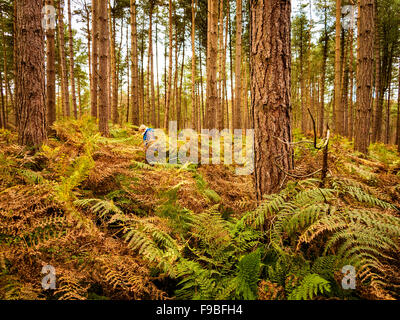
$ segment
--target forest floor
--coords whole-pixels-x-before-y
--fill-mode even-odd
[[[141,136],[135,127],[111,127],[111,138],[100,137],[95,121],[83,119],[57,122],[54,126],[55,134],[37,153],[18,146],[15,134],[5,130],[0,131],[0,299],[261,299],[395,299],[399,297],[400,177],[400,157],[394,147],[377,144],[372,145],[368,156],[354,153],[351,142],[341,137],[332,138],[329,145],[329,171],[325,188],[319,188],[320,173],[306,179],[290,179],[286,188],[280,194],[268,196],[263,204],[257,207],[252,177],[235,175],[234,166],[218,165],[146,165]],[[322,153],[306,143],[295,149],[296,176],[307,176],[322,168]],[[341,267],[345,264],[355,265],[360,284],[354,291],[341,288]],[[42,267],[50,264],[56,269],[56,290],[44,290],[42,286]],[[295,140],[312,139],[295,132]]]

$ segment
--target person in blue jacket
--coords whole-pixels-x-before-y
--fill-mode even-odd
[[[144,125],[142,125],[139,127],[139,131],[143,136],[143,140],[145,148],[145,151],[148,151],[147,150],[152,143],[156,140],[155,135],[154,129],[152,128],[150,128]]]

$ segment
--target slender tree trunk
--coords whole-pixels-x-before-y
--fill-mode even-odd
[[[195,28],[196,6],[196,1],[192,0],[192,21],[191,36],[192,58],[192,75],[191,80],[192,78],[191,89],[192,111],[192,129],[196,130],[196,125],[197,121],[196,116],[196,102],[195,104],[196,98],[195,93],[196,87],[196,64],[195,43]]]
[[[380,139],[382,122],[382,111],[381,96],[380,98],[381,92],[381,71],[380,64],[381,66],[380,43],[379,23],[378,16],[378,4],[377,0],[375,0],[374,4],[374,37],[375,63],[375,102],[373,122],[372,138],[372,142],[376,142]]]
[[[47,69],[46,67],[47,77],[46,100],[47,116],[47,123],[50,128],[56,120],[55,89],[56,91],[55,83],[56,79],[55,68],[55,30],[49,27],[46,31],[47,44],[46,49],[47,49],[46,53],[47,59]],[[46,4],[50,6],[54,6],[54,0],[46,0]]]
[[[223,88],[223,69],[222,69],[224,57],[223,54],[223,42],[224,38],[223,36],[224,28],[223,19],[224,15],[223,12],[223,8],[224,0],[220,0],[219,19],[218,44],[219,42],[218,54],[219,58],[218,59],[218,80],[217,84],[218,84],[217,88],[218,92],[217,118],[217,126],[219,130],[222,130],[224,125],[224,111]]]
[[[168,74],[168,85],[167,98],[167,102],[165,107],[164,124],[164,128],[168,128],[169,118],[170,104],[171,98],[172,76],[172,63],[173,45],[172,24],[172,0],[169,0],[169,60],[168,69],[169,67]]]
[[[63,12],[62,8],[65,0],[61,0],[58,4],[58,15],[59,43],[59,47],[61,67],[61,83],[63,100],[63,110],[64,116],[69,117],[71,116],[69,96],[68,78],[67,74],[67,70],[65,50],[65,41],[63,16]]]
[[[328,54],[329,38],[327,27],[328,29],[327,22],[328,16],[327,11],[328,9],[325,0],[324,15],[324,29],[323,48],[322,67],[321,90],[321,100],[319,116],[319,135],[321,138],[324,134],[324,128],[325,108],[325,93],[326,71]]]
[[[290,20],[291,2],[279,0],[259,0],[251,2],[251,87],[254,123],[255,127],[255,182],[257,199],[261,200],[263,195],[279,191],[282,186],[287,175],[286,172],[293,168],[292,150],[288,143],[292,142],[291,123],[291,104],[290,100],[291,86],[290,74],[291,70]],[[268,60],[264,57],[268,52]]]
[[[399,58],[398,79],[398,92],[397,111],[397,127],[396,134],[397,132],[396,139],[396,143],[398,147],[398,151],[400,152],[400,58]]]
[[[111,45],[109,49],[110,49],[111,76],[111,110],[112,120],[113,124],[117,124],[119,122],[118,101],[118,84],[116,61],[116,32],[115,28],[116,20],[115,15],[111,9],[111,5],[109,1],[110,21],[110,41]]]
[[[78,116],[77,109],[77,104],[76,89],[75,82],[74,61],[74,54],[73,41],[72,22],[71,1],[72,0],[68,0],[68,20],[69,42],[69,51],[70,55],[69,58],[70,66],[69,64],[70,70],[71,91],[72,97],[72,101],[74,116],[76,120]]]
[[[235,101],[234,85],[233,78],[233,65],[232,44],[232,25],[230,19],[229,20],[229,31],[228,29],[229,35],[229,42],[230,70],[231,98],[231,126],[232,130],[234,130],[235,124],[234,125],[235,117],[235,105],[234,107]],[[228,1],[228,15],[230,18],[230,1]]]
[[[351,27],[349,36],[350,40],[350,64],[349,69],[350,83],[350,87],[349,108],[349,117],[348,130],[349,138],[353,140],[354,134],[353,130],[354,120],[353,99],[353,94],[354,94],[353,90],[354,86],[354,72],[353,68],[354,60],[353,46],[354,40],[354,31],[353,24]],[[352,21],[354,18],[354,12],[352,12]]]
[[[335,75],[334,80],[335,116],[335,122],[334,120],[335,128],[335,133],[343,135],[343,112],[344,112],[342,104],[341,95],[341,79],[342,75],[341,68],[341,29],[342,31],[341,24],[341,0],[336,0],[336,22],[335,27],[336,25],[335,31],[336,29],[335,36]]]
[[[155,101],[155,97],[154,76],[154,72],[153,51],[152,28],[153,12],[153,5],[152,3],[150,7],[149,20],[149,47],[148,56],[150,67],[149,74],[150,72],[150,76],[149,89],[150,87],[149,93],[151,93],[151,97],[148,98],[151,102],[151,123],[154,127],[156,124],[156,118]]]
[[[90,25],[90,12],[86,1],[85,0],[84,6],[86,14],[86,19],[87,35],[87,39],[88,57],[88,61],[89,77],[89,81],[90,87],[89,85],[90,92],[89,90],[90,95],[91,95],[93,88],[93,81],[92,62],[92,52],[91,48],[92,45]],[[82,109],[82,104],[81,107]]]
[[[38,147],[47,139],[46,128],[45,84],[44,53],[44,33],[42,27],[42,14],[43,2],[40,0],[18,0],[17,5],[16,28],[16,51],[17,55],[16,60],[16,104],[19,116],[18,131],[18,140],[19,144]]]
[[[387,107],[386,114],[385,133],[385,143],[388,144],[390,143],[390,109],[391,91],[391,71],[389,74],[389,81],[388,92]]]
[[[217,79],[218,38],[218,0],[208,0],[208,12],[209,18],[207,44],[207,87],[206,91],[207,97],[206,103],[207,115],[207,126],[210,130],[216,128],[218,102]]]
[[[158,26],[156,22],[156,68],[157,72],[156,76],[157,82],[157,104],[156,121],[156,125],[158,129],[160,126],[160,114],[161,110],[160,103],[160,88],[159,81],[158,56]]]
[[[0,70],[0,86],[1,102],[0,119],[0,124],[2,129],[5,129],[6,127],[5,114],[5,99],[3,89],[3,80],[2,73]]]
[[[241,92],[242,88],[241,83],[241,67],[242,59],[241,55],[242,47],[242,0],[237,0],[236,3],[236,45],[235,68],[235,110],[234,129],[240,129],[242,125],[241,122]]]
[[[98,52],[99,46],[98,42],[99,38],[98,13],[98,4],[99,0],[92,0],[92,62],[92,77],[91,100],[91,113],[92,117],[97,118],[98,116],[98,83],[99,79],[98,60]]]
[[[131,67],[130,63],[130,59],[131,55],[129,45],[129,23],[127,26],[126,35],[127,53],[126,57],[127,71],[127,106],[126,117],[125,119],[126,123],[129,123],[130,119],[131,108],[130,107],[130,84],[131,86],[130,79],[130,67]]]
[[[108,81],[108,45],[109,33],[108,24],[107,5],[107,1],[99,1],[98,11],[99,35],[99,103],[99,131],[105,136],[109,136],[108,119],[108,114],[109,96],[108,92],[109,88]]]
[[[131,27],[131,99],[132,103],[131,114],[132,123],[135,125],[139,125],[139,96],[138,73],[138,52],[137,37],[136,14],[136,0],[131,0],[130,3]]]
[[[360,46],[358,54],[357,93],[357,106],[355,128],[355,141],[354,146],[357,151],[364,153],[368,152],[372,99],[372,77],[373,55],[373,25],[374,11],[373,13],[374,4],[374,0],[360,0],[359,19],[359,44]]]

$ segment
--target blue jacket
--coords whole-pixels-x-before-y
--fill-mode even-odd
[[[150,128],[148,128],[143,135],[143,140],[146,146],[147,146],[150,141],[154,141],[155,139],[154,129]]]

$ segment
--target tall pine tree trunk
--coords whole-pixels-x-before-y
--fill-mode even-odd
[[[77,104],[76,89],[75,82],[74,61],[74,54],[73,41],[72,22],[71,1],[72,0],[68,0],[68,20],[69,42],[69,60],[71,88],[73,110],[75,119],[77,119],[78,115],[77,110]]]
[[[241,88],[242,90],[241,81],[241,63],[242,39],[242,0],[237,0],[236,3],[237,8],[236,9],[236,45],[235,68],[235,110],[234,129],[241,129]]]
[[[169,50],[168,57],[169,61],[168,66],[168,82],[167,99],[165,108],[164,121],[164,128],[168,128],[169,118],[170,106],[171,98],[172,76],[172,71],[173,73],[172,66],[173,43],[172,24],[172,0],[169,0]]]
[[[341,60],[341,29],[341,0],[336,0],[336,11],[335,34],[335,68],[334,87],[334,91],[335,119],[334,123],[335,129],[335,133],[339,134],[343,134],[343,129],[344,111],[342,103],[341,94],[342,93],[341,86],[342,69],[341,66],[342,61]]]
[[[50,128],[56,120],[56,113],[55,94],[56,88],[55,60],[55,32],[53,28],[48,28],[46,31],[47,45],[46,49],[47,63],[46,69],[47,77],[46,99],[47,117],[47,123]],[[46,4],[50,6],[54,6],[54,0],[46,0]]]
[[[206,118],[207,124],[207,128],[212,129],[216,128],[218,100],[217,81],[217,69],[218,47],[218,0],[208,0],[208,19],[207,54],[207,82],[206,95],[207,93],[206,106],[207,114]]]
[[[192,107],[192,129],[196,130],[196,125],[197,121],[196,116],[196,102],[195,104],[196,98],[196,65],[195,40],[195,25],[196,9],[196,5],[195,0],[192,0],[192,9],[191,11],[192,15],[191,36],[192,58],[191,62],[192,62],[191,93]]]
[[[292,150],[289,144],[292,140],[291,125],[291,94],[291,60],[290,27],[291,2],[280,0],[259,0],[251,2],[251,87],[255,135],[255,182],[257,199],[261,201],[262,195],[278,192],[287,176],[286,172],[293,168]]]
[[[138,52],[137,37],[136,14],[136,0],[130,0],[131,30],[131,99],[132,103],[131,114],[132,123],[135,125],[139,125],[139,83],[138,75],[139,77],[138,68]]]
[[[378,5],[377,0],[375,0],[374,13],[374,26],[375,32],[374,31],[375,38],[374,47],[375,53],[374,51],[375,57],[375,102],[373,122],[372,138],[372,142],[376,142],[380,139],[382,123],[382,111],[381,96],[380,98],[381,92],[381,71],[380,64],[381,66],[380,43],[379,23],[378,18]]]
[[[105,136],[109,136],[108,119],[109,92],[108,75],[108,45],[109,33],[108,24],[107,5],[106,1],[98,1],[99,44],[99,94],[99,131]]]
[[[98,4],[99,0],[92,0],[92,77],[91,100],[91,116],[97,118],[98,114],[98,76],[99,78],[98,69],[98,46],[99,34],[98,27],[99,29],[98,22]]]
[[[16,33],[16,82],[16,106],[19,114],[18,131],[18,142],[23,145],[38,147],[47,139],[46,128],[45,84],[44,51],[44,33],[42,27],[42,15],[43,1],[39,0],[17,0]]]
[[[373,61],[373,41],[374,1],[372,0],[360,0],[359,7],[359,28],[358,32],[359,42],[358,61],[357,84],[357,106],[355,128],[355,140],[354,144],[355,150],[366,154],[368,150],[369,140],[370,126],[372,102],[372,73]]]
[[[63,112],[64,116],[68,117],[72,116],[71,115],[69,96],[69,89],[68,84],[67,67],[66,63],[65,44],[65,35],[64,31],[63,12],[64,0],[60,0],[58,4],[58,27],[59,33],[58,31],[59,41],[59,48],[61,68],[61,82],[62,94]]]

